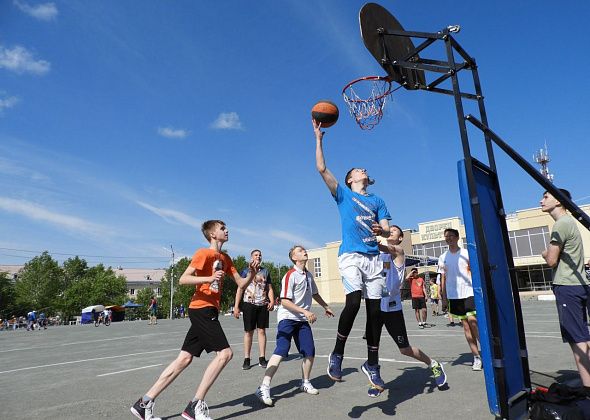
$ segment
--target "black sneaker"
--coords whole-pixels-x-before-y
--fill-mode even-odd
[[[259,357],[259,366],[263,368],[266,368],[268,364],[268,361],[264,358],[266,357]]]
[[[245,358],[243,363],[242,368],[244,370],[249,370],[251,368],[250,359],[251,358]]]
[[[141,397],[129,410],[138,418],[142,420],[162,420],[159,418],[153,416],[155,402],[151,399],[148,403],[144,403]]]

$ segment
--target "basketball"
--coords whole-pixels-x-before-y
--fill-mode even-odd
[[[327,100],[319,100],[312,108],[312,118],[316,121],[320,123],[322,128],[330,127],[336,123],[338,119],[339,115],[339,111],[337,105],[331,101]]]

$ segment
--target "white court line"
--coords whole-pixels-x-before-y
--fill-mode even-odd
[[[122,373],[139,370],[149,368],[160,366],[162,366],[162,364],[153,364],[155,365],[150,365],[136,368],[128,369],[120,371],[102,374],[97,375],[97,377],[100,377],[113,375],[117,374]]]
[[[96,358],[77,360],[50,364],[33,366],[22,368],[13,369],[5,371],[0,371],[0,374],[10,373],[29,370],[38,369],[48,367],[61,366],[71,364],[82,363],[92,361],[104,360],[111,359],[142,355],[175,351],[179,351],[178,348],[154,351],[135,353],[120,355],[112,356],[108,356]]]

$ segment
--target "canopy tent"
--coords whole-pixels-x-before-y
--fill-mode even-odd
[[[119,305],[109,305],[111,306],[106,306],[105,309],[110,309],[111,311],[111,321],[114,322],[119,322],[124,320],[125,314],[125,306]]]
[[[131,301],[127,301],[123,306],[126,308],[135,308],[145,306],[142,304],[138,304]]]
[[[100,312],[104,311],[105,307],[102,305],[93,305],[82,309],[81,324],[91,323],[95,321],[94,315],[98,316]]]

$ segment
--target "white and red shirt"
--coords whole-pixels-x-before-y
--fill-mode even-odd
[[[280,299],[286,298],[290,300],[296,305],[306,310],[310,310],[312,302],[312,296],[318,293],[317,287],[311,273],[306,270],[301,270],[295,266],[288,271],[282,279],[281,284]],[[303,314],[292,312],[285,308],[281,305],[278,310],[277,317],[278,322],[287,319],[306,322],[307,320]]]

